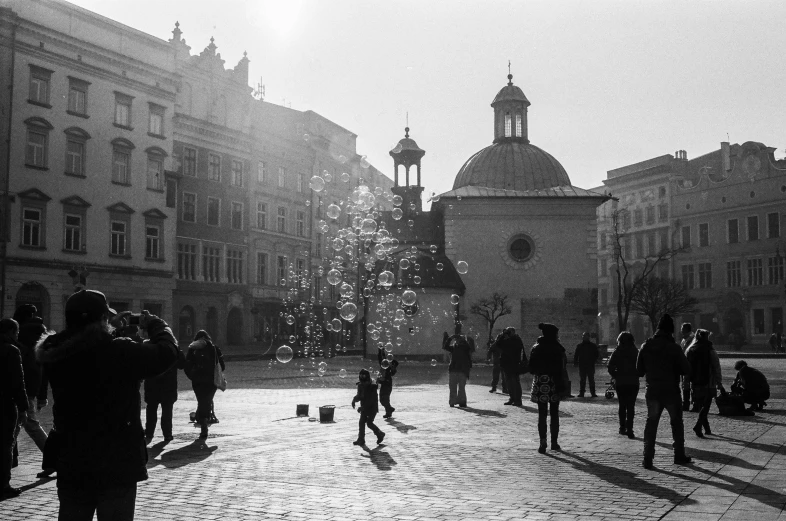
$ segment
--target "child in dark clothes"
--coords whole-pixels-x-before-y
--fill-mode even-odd
[[[377,443],[381,444],[386,435],[373,422],[378,410],[377,384],[371,381],[370,373],[363,368],[359,373],[359,381],[357,384],[358,390],[356,395],[352,401],[352,407],[355,408],[355,403],[360,401],[360,406],[358,410],[360,414],[358,439],[352,444],[357,445],[365,445],[365,426],[369,427],[377,437]]]
[[[380,366],[380,376],[376,379],[380,387],[379,402],[384,406],[386,414],[382,418],[390,418],[395,410],[390,404],[390,396],[392,392],[393,382],[393,377],[396,373],[399,364],[397,360],[392,360],[388,361],[386,357],[384,348],[379,348],[378,353],[378,358]],[[388,362],[386,365],[384,362]]]

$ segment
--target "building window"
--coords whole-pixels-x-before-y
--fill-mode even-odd
[[[207,224],[213,226],[220,226],[220,199],[213,197],[207,197]]]
[[[660,245],[661,251],[664,251],[669,249],[669,239],[668,230],[662,230],[659,232],[660,238]]]
[[[226,270],[227,282],[235,284],[243,284],[243,254],[241,250],[227,249]]]
[[[522,118],[521,114],[517,113],[516,116],[516,135],[517,137],[521,137],[523,136],[522,123]]]
[[[511,116],[508,112],[508,114],[505,114],[504,121],[504,136],[507,138],[511,137],[511,127],[512,123],[511,120]]]
[[[668,219],[668,205],[664,203],[665,204],[662,204],[658,205],[658,218],[659,222],[666,222]]]
[[[131,142],[123,139],[116,139],[112,141],[113,149],[112,172],[112,181],[119,184],[130,185],[131,163],[131,152],[135,146]]]
[[[208,179],[212,181],[220,182],[221,178],[221,156],[214,154],[209,154],[208,169]]]
[[[645,258],[644,245],[644,236],[640,234],[635,236],[636,250],[636,258]]]
[[[178,261],[178,278],[185,280],[196,280],[197,266],[197,244],[177,243]]]
[[[220,267],[221,249],[217,247],[213,247],[203,246],[202,264],[203,272],[203,280],[209,282],[220,282]]]
[[[658,188],[658,198],[660,199],[664,199],[666,196],[666,187],[664,186],[662,186]]]
[[[322,278],[315,275],[313,285],[313,292],[312,296],[316,299],[322,301]]]
[[[160,227],[156,226],[146,225],[146,250],[145,257],[148,259],[160,259]]]
[[[149,103],[148,132],[151,135],[159,137],[164,136],[164,127],[165,107],[151,103]]]
[[[30,74],[29,95],[28,100],[36,104],[49,105],[50,83],[52,71],[31,65],[30,66]]]
[[[629,211],[625,209],[621,210],[622,216],[622,231],[628,230],[631,226],[631,215]]]
[[[26,165],[41,168],[47,168],[48,160],[48,139],[49,131],[51,127],[45,126],[43,120],[30,118],[27,122],[27,140],[25,160]]]
[[[297,211],[296,218],[296,223],[297,235],[300,237],[305,237],[305,212],[301,211]]]
[[[258,183],[263,184],[267,184],[266,168],[266,164],[262,161],[257,161],[257,179]]]
[[[701,223],[698,225],[699,231],[699,247],[705,247],[709,246],[709,227],[708,223]]]
[[[261,252],[257,252],[257,268],[256,272],[257,284],[263,285],[267,283],[267,276],[268,254]]]
[[[784,259],[781,255],[773,257],[768,258],[768,283],[771,285],[780,284],[784,279]]]
[[[323,237],[322,233],[317,233],[316,236],[315,248],[315,252],[314,253],[316,257],[321,258],[322,257],[323,245]]]
[[[84,141],[67,135],[66,142],[66,165],[65,172],[71,175],[84,176],[85,143]]]
[[[192,193],[183,192],[182,213],[182,220],[186,222],[196,222],[196,194]]]
[[[244,184],[243,173],[243,162],[236,160],[232,160],[231,165],[231,183],[233,186],[242,187]]]
[[[765,334],[764,309],[753,309],[753,318],[754,334]]]
[[[639,227],[643,225],[643,213],[642,209],[639,208],[634,210],[634,226]]]
[[[296,259],[295,273],[296,277],[296,286],[301,290],[306,283],[306,280],[304,276],[305,274],[305,260],[300,258]]]
[[[278,207],[277,224],[277,231],[280,233],[286,233],[286,215],[287,211],[285,207]]]
[[[600,234],[600,250],[604,252],[607,248],[607,234],[602,232]]]
[[[761,258],[747,260],[748,282],[748,286],[759,286],[763,284],[763,263]]]
[[[694,269],[693,265],[681,265],[682,278],[683,286],[687,289],[694,289]]]
[[[123,256],[127,255],[127,223],[122,221],[111,221],[111,237],[110,254],[115,255]]]
[[[243,228],[243,204],[239,202],[231,202],[231,226],[233,229],[240,230]]]
[[[741,272],[741,261],[737,260],[732,261],[727,261],[726,265],[727,269],[727,287],[739,287],[742,281]]]
[[[648,206],[645,208],[646,220],[646,224],[651,225],[655,223],[655,207],[653,206]]]
[[[600,271],[599,276],[604,277],[607,275],[608,269],[608,261],[606,258],[602,258],[599,263],[599,267]]]
[[[318,195],[316,203],[316,217],[319,219],[323,218],[323,204],[322,197]]]
[[[267,207],[266,203],[258,201],[257,204],[257,215],[256,224],[257,228],[262,229],[262,230],[266,229],[266,223]]]
[[[653,232],[647,234],[648,255],[652,257],[657,256],[656,238],[656,234]]]
[[[22,207],[22,239],[21,243],[23,246],[36,247],[43,247],[43,213],[42,209]]]
[[[304,180],[305,174],[303,173],[298,173],[296,179],[296,191],[302,193],[304,190]]]
[[[699,283],[698,287],[703,289],[712,287],[712,267],[711,263],[698,263],[698,273]]]
[[[768,226],[768,238],[780,238],[780,214],[777,212],[767,214]]]
[[[681,229],[682,248],[689,248],[691,245],[691,230],[690,226],[683,226]]]
[[[183,152],[183,174],[194,177],[197,175],[197,150],[192,148],[184,147]]]
[[[121,93],[115,92],[115,112],[114,123],[119,126],[129,128],[131,127],[131,110],[133,97]]]
[[[285,185],[286,170],[283,166],[278,168],[278,173],[277,184],[279,188],[283,188]]]
[[[74,115],[85,116],[87,113],[87,96],[89,83],[83,80],[69,77],[69,82],[68,105],[67,112]]]
[[[759,239],[759,233],[758,216],[748,216],[747,221],[748,241],[754,241]]]
[[[728,244],[735,244],[739,242],[739,224],[738,219],[729,219],[727,222],[727,228]]]
[[[83,219],[81,215],[65,214],[64,219],[64,250],[69,251],[82,251],[82,242],[83,232],[82,234]]]
[[[148,154],[147,167],[147,188],[154,190],[162,191],[164,183],[163,176],[163,156],[155,154]]]
[[[286,286],[287,280],[287,260],[286,256],[277,256],[277,284],[282,286]]]

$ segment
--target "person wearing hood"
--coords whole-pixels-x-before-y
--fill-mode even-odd
[[[559,329],[555,325],[541,322],[538,326],[542,333],[531,350],[529,362],[529,371],[533,376],[531,401],[537,403],[538,409],[538,430],[540,441],[538,453],[545,454],[547,446],[547,416],[550,416],[551,450],[557,451],[561,449],[558,443],[559,427],[559,404],[564,392],[565,383],[563,379],[563,375],[566,369],[567,359],[565,348],[560,344],[558,337]]]
[[[29,404],[25,389],[25,384],[22,366],[22,358],[17,345],[17,340],[19,328],[18,323],[12,319],[1,319],[0,324],[0,448],[2,452],[0,459],[2,485],[2,499],[19,496],[21,490],[10,485],[12,467],[16,466],[14,462],[14,451],[19,425],[19,419],[25,412]]]
[[[627,331],[622,331],[617,338],[617,346],[609,358],[607,367],[609,373],[614,380],[615,388],[617,393],[619,405],[618,411],[619,421],[619,434],[627,435],[631,439],[635,438],[633,427],[636,400],[640,387],[639,378],[636,367],[638,352],[633,335]]]
[[[709,410],[713,400],[716,396],[718,386],[722,384],[722,376],[719,358],[710,339],[711,332],[704,329],[697,329],[694,338],[686,352],[686,356],[690,366],[690,372],[686,377],[690,382],[693,399],[699,408],[697,421],[693,429],[698,437],[712,434],[708,420]]]
[[[443,333],[443,349],[451,353],[449,368],[449,406],[453,407],[457,405],[462,408],[467,406],[466,387],[466,383],[469,377],[472,366],[472,354],[475,350],[475,343],[474,338],[459,333],[449,336],[447,332]]]
[[[644,435],[644,468],[652,469],[657,431],[660,417],[664,409],[668,411],[671,422],[674,452],[674,464],[687,465],[693,460],[685,452],[684,428],[682,413],[682,398],[680,386],[680,376],[690,374],[690,365],[681,347],[674,340],[674,322],[670,315],[664,314],[659,321],[655,335],[646,341],[639,352],[636,366],[639,376],[646,378],[645,398],[647,403],[648,413]]]
[[[60,503],[59,519],[91,519],[96,512],[98,519],[133,520],[138,482],[148,479],[146,464],[148,459],[141,419],[140,380],[165,372],[177,361],[177,341],[165,321],[144,311],[139,316],[139,327],[147,331],[148,340],[143,342],[116,336],[113,331],[130,312],[116,313],[108,304],[104,293],[93,290],[80,290],[69,297],[65,305],[66,330],[43,339],[36,348],[36,357],[48,373],[54,401],[53,413],[57,443],[55,447],[47,446],[56,461],[58,495]]]
[[[196,333],[193,342],[189,345],[184,364],[185,373],[192,382],[192,386],[198,403],[195,419],[201,428],[200,439],[208,438],[208,427],[211,422],[213,399],[218,388],[215,379],[215,366],[219,363],[222,371],[226,368],[222,353],[218,346],[214,345],[210,336],[205,330],[201,330]]]
[[[381,444],[386,434],[374,424],[374,419],[378,411],[378,384],[372,382],[369,371],[362,368],[359,372],[359,380],[357,383],[357,393],[353,398],[351,404],[354,410],[356,402],[361,402],[358,411],[360,415],[359,422],[359,431],[357,440],[353,442],[353,445],[365,446],[365,428],[367,425],[377,437],[377,444]]]

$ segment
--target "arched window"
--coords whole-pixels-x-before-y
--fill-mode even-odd
[[[508,112],[505,115],[505,122],[504,135],[507,139],[507,137],[511,137],[511,128],[512,124],[511,120],[511,116]]]
[[[517,113],[516,116],[516,137],[522,137],[522,118],[521,114]]]

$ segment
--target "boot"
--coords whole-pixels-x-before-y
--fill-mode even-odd
[[[703,425],[704,431],[706,435],[712,435],[712,434],[708,420],[708,419],[705,418],[703,421]]]
[[[496,393],[497,388],[494,385],[494,388],[493,386],[489,392],[490,393]]]
[[[685,452],[684,447],[675,447],[674,458],[674,464],[681,465],[687,465],[692,462],[692,458],[686,455]]]
[[[201,432],[199,438],[202,439],[206,439],[208,436],[208,424],[209,420],[205,419],[200,420]]]
[[[620,425],[619,430],[619,434],[621,435],[625,435],[627,431],[625,427],[622,425]]]
[[[702,424],[698,422],[697,422],[693,428],[693,430],[698,438],[703,438],[704,436],[702,432]]]
[[[540,438],[540,444],[538,450],[539,454],[544,454],[546,453],[547,445],[546,438]]]
[[[561,449],[560,445],[558,444],[557,439],[556,437],[552,437],[551,442],[551,450],[554,451],[560,451]]]
[[[651,457],[645,456],[643,460],[643,468],[648,469],[648,470],[653,468],[653,457]]]

